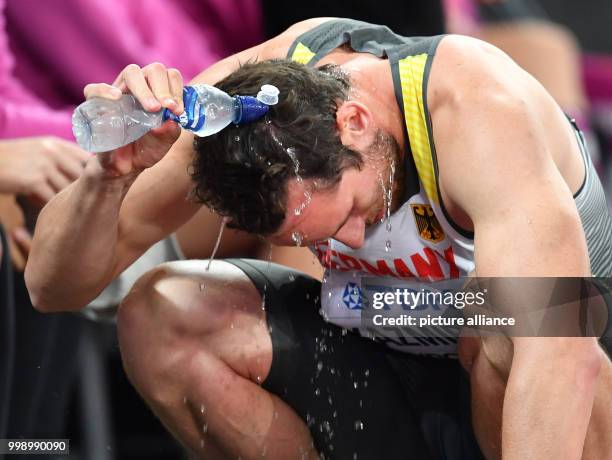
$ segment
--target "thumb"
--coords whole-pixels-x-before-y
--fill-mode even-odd
[[[152,130],[151,132],[157,140],[171,145],[177,140],[181,133],[181,129],[179,125],[171,120],[168,120],[159,127]]]

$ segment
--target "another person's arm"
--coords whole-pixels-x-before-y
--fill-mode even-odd
[[[561,112],[539,84],[493,48],[464,39],[453,38],[440,45],[437,58],[440,65],[432,70],[430,89],[438,83],[443,87],[445,79],[437,77],[453,71],[452,86],[442,89],[448,96],[441,102],[437,95],[433,97],[432,115],[440,172],[441,187],[450,208],[462,209],[474,225],[476,274],[485,277],[573,277],[590,276],[588,252],[579,216],[569,188],[553,160],[554,149],[567,148],[574,139]],[[514,354],[504,401],[502,443],[504,460],[530,458],[547,459],[580,459],[590,416],[601,358],[596,339],[575,337],[535,338],[512,338]]]
[[[33,137],[29,138],[5,140],[0,141],[0,192],[3,198],[0,213],[0,221],[4,225],[11,248],[11,257],[15,268],[22,272],[29,252],[31,236],[26,228],[22,211],[15,202],[15,196],[26,197],[33,207],[40,207],[50,200],[57,193],[79,177],[90,154],[79,148],[76,144],[55,137]]]

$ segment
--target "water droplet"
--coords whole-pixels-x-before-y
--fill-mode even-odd
[[[332,397],[330,396],[328,396],[328,401],[330,405],[333,405]]]
[[[205,444],[205,443],[204,439],[201,439],[200,442],[200,447],[203,448]]]
[[[231,322],[230,327],[232,329],[234,329],[234,324],[235,323]]]
[[[389,240],[387,240],[385,244],[385,252],[389,252],[389,251],[391,247],[391,241]]]
[[[201,413],[204,414],[206,413],[206,408],[204,404],[202,404],[200,408]]]
[[[279,415],[278,411],[274,411],[273,416],[275,420],[278,419]]]
[[[234,140],[236,141],[234,142],[239,142],[240,140],[240,136],[235,136]]]
[[[202,427],[202,431],[205,435],[207,433],[208,429],[208,424],[206,423],[205,424],[204,423]]]
[[[342,336],[346,336],[348,332],[349,331],[345,328],[343,328],[341,332]]]
[[[187,404],[187,398],[185,397],[183,397],[183,404]]]
[[[368,377],[370,372],[368,368],[364,373],[365,376]]]
[[[356,390],[358,387],[358,382],[356,381],[354,381],[353,385]]]
[[[296,279],[294,274],[290,273],[292,274],[289,274],[289,280],[292,282],[296,280],[294,279]]]
[[[323,365],[322,361],[319,361],[317,364],[317,369],[319,372],[323,369]]]
[[[332,418],[337,418],[337,411],[334,411],[332,415],[334,417]]]
[[[200,283],[199,287],[200,291],[204,291],[205,287],[205,284],[204,283]]]
[[[316,388],[314,393],[315,393],[316,396],[319,396],[320,394],[320,389],[318,388]]]
[[[364,425],[362,421],[358,420],[356,421],[355,422],[355,429],[356,431],[360,431],[364,429]]]
[[[296,246],[302,246],[303,240],[303,236],[298,232],[293,232],[291,237]]]
[[[353,453],[353,460],[358,460],[358,455],[357,453]]]

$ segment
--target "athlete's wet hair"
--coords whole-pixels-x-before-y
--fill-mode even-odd
[[[304,179],[317,179],[318,187],[331,187],[337,184],[344,169],[352,167],[360,168],[363,162],[360,154],[343,146],[336,128],[336,112],[339,103],[346,100],[349,87],[348,77],[335,66],[312,68],[287,60],[273,60],[245,64],[215,85],[231,95],[256,95],[263,84],[271,84],[280,89],[279,103],[271,107],[266,116],[250,124],[239,126],[232,125],[215,135],[196,139],[194,145],[196,153],[191,176],[196,183],[194,194],[197,199],[228,219],[228,225],[254,234],[265,235],[275,232],[281,225],[286,213],[287,181],[296,176],[295,165],[299,163],[299,175]]]

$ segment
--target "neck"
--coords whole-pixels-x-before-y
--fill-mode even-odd
[[[366,53],[354,53],[352,58],[340,66],[349,74],[351,88],[348,98],[360,101],[369,107],[374,115],[377,126],[384,131],[390,133],[399,145],[402,158],[404,154],[405,144],[403,118],[395,96],[395,92],[389,61]]]

